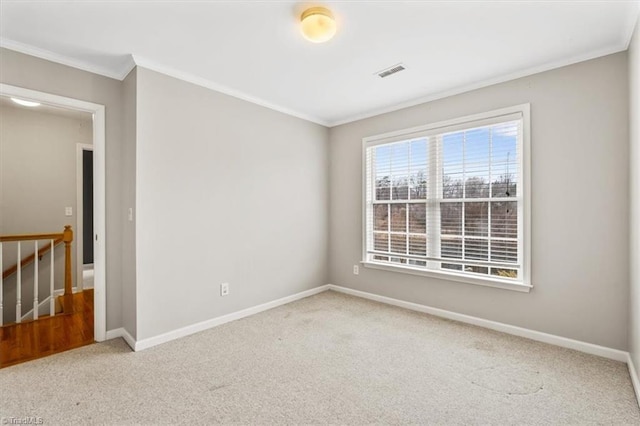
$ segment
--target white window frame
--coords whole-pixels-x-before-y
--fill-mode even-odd
[[[366,137],[362,141],[362,261],[363,267],[430,277],[460,282],[523,292],[528,292],[533,288],[531,280],[531,177],[530,104],[527,103],[486,112],[387,133]],[[522,119],[522,136],[518,142],[520,154],[518,158],[522,180],[519,185],[520,197],[518,216],[522,218],[518,226],[518,239],[522,238],[521,249],[518,254],[522,281],[515,281],[492,276],[472,275],[453,271],[431,270],[411,266],[407,264],[394,264],[368,260],[367,246],[368,240],[367,177],[367,149],[373,146],[408,140],[440,133],[444,130],[448,132],[507,121],[512,115]],[[431,232],[427,228],[427,236]]]

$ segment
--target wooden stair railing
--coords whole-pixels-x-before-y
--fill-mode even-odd
[[[55,315],[54,276],[54,263],[53,248],[64,241],[65,246],[65,268],[63,304],[64,313],[73,312],[72,274],[71,247],[73,240],[73,232],[70,225],[66,225],[62,233],[56,234],[43,234],[0,236],[0,272],[3,267],[3,242],[17,242],[18,263],[3,271],[0,280],[0,327],[3,323],[3,280],[17,272],[17,280],[16,323],[21,323],[21,268],[35,262],[34,269],[38,272],[38,262],[47,252],[52,251],[50,259],[50,316]],[[38,296],[38,274],[34,272],[34,299],[33,318],[37,320],[39,307]],[[21,259],[21,241],[34,241],[34,253]],[[50,240],[50,244],[38,249],[38,240]]]
[[[2,278],[5,279],[17,272],[18,265],[17,263],[3,271]],[[35,258],[35,253],[34,253],[22,259],[20,263],[20,267],[23,268],[27,266],[33,262]],[[39,249],[37,255],[39,260],[42,260],[43,256],[47,253],[52,249],[50,244]],[[53,247],[57,246],[63,242],[63,237],[61,236],[53,241]],[[51,239],[49,238],[41,238],[44,239]]]

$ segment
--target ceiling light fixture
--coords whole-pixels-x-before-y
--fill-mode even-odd
[[[313,7],[304,11],[301,16],[301,28],[303,36],[308,40],[315,43],[321,43],[329,40],[336,34],[336,23],[331,11],[323,7]]]
[[[15,98],[12,97],[11,100],[16,103],[23,106],[28,107],[36,107],[41,105],[41,104],[37,102],[31,101]]]

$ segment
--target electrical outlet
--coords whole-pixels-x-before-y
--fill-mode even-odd
[[[72,216],[73,214],[73,208],[71,207],[65,207],[65,216]]]
[[[359,275],[359,267],[358,265],[354,265],[353,268],[353,274],[355,275]]]
[[[229,283],[222,283],[220,286],[220,295],[223,296],[227,296],[229,293]]]

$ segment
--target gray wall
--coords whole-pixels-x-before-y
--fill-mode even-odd
[[[137,71],[135,67],[124,80],[122,85],[123,93],[123,105],[122,109],[123,123],[123,154],[122,171],[124,184],[122,190],[122,206],[126,212],[127,218],[123,220],[122,259],[122,322],[125,329],[135,340],[137,328],[136,298],[135,231],[135,210],[131,221],[128,217],[128,208],[135,208],[136,152],[136,127]]]
[[[145,69],[137,67],[137,96],[136,203],[137,207],[136,236],[137,280],[137,336],[139,340],[316,287],[327,283],[328,211],[328,131],[324,127]],[[230,282],[230,295],[222,297],[218,294],[221,282]]]
[[[628,177],[629,172],[627,54],[624,52],[519,79],[332,128],[330,134],[330,282],[339,285],[623,350],[627,350],[628,293],[629,289],[628,222],[629,218]],[[352,267],[361,260],[362,138],[369,136],[528,102],[531,103],[532,143],[532,283],[535,287],[529,294],[385,271],[361,268],[358,276],[352,275]]]
[[[631,44],[628,51],[629,57],[629,70],[630,100],[629,107],[631,156],[630,154],[631,184],[630,192],[631,196],[631,213],[630,217],[631,235],[630,253],[631,279],[629,329],[629,350],[636,369],[640,369],[640,23],[636,23],[636,26]],[[640,380],[640,370],[636,370],[639,375],[638,380]]]
[[[122,248],[123,232],[122,223],[126,216],[126,211],[122,207],[122,188],[132,183],[125,182],[121,172],[123,159],[122,122],[122,85],[119,81],[5,49],[0,49],[0,82],[7,84],[106,105],[106,225],[107,239],[106,256],[107,268],[106,272],[107,330],[122,327],[122,314],[121,310],[122,298],[121,286],[122,278]],[[124,260],[134,262],[133,258]]]
[[[80,237],[77,233],[77,205],[76,154],[77,144],[92,144],[92,123],[90,114],[80,114],[76,117],[68,116],[42,109],[29,109],[2,103],[0,107],[0,235],[32,234],[37,233],[62,233],[64,225],[71,225],[75,232],[74,241]],[[4,287],[4,321],[15,321],[16,285],[16,274],[6,280]],[[33,306],[33,264],[22,270],[22,314],[28,312]],[[55,288],[63,288],[64,266],[64,246],[58,246],[55,253],[56,269]],[[49,293],[49,256],[42,259],[47,270],[41,268],[39,298],[41,302]],[[3,252],[4,270],[17,262],[17,243],[5,243]],[[33,242],[22,244],[22,257],[34,253]],[[76,261],[75,251],[72,259],[73,283],[77,286]],[[65,216],[66,206],[73,207],[73,216]],[[41,248],[45,242],[40,242]]]

